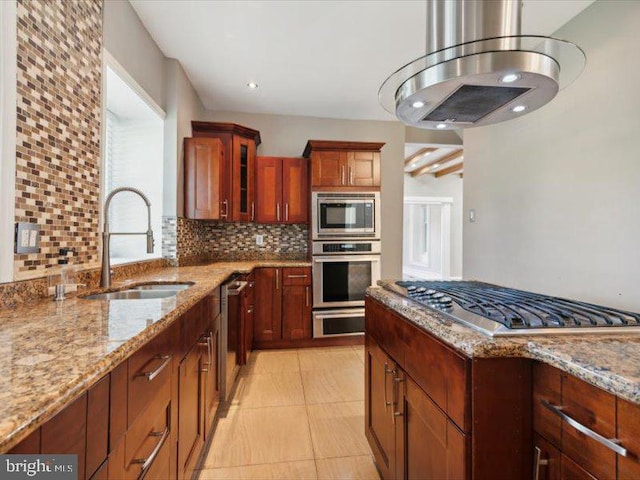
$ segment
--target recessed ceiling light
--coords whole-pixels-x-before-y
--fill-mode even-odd
[[[439,124],[437,124],[436,127],[438,129],[443,129],[447,128],[447,124],[441,123]]]
[[[424,107],[425,103],[422,101],[415,101],[412,103],[412,107],[415,108],[420,108]]]
[[[524,112],[523,111],[527,108],[526,107],[525,105],[516,105],[518,106],[514,106],[511,110],[516,113]]]
[[[247,87],[251,89],[255,89],[258,88],[258,84],[254,82],[249,82],[248,84],[247,82]]]
[[[516,81],[521,78],[520,74],[510,73],[512,74],[507,74],[501,77],[500,80],[503,83],[512,83]]]

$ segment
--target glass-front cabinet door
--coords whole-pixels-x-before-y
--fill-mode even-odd
[[[247,222],[255,220],[254,180],[255,160],[255,153],[256,151],[255,142],[246,138],[235,135],[233,141],[233,195],[234,199],[233,206],[233,221],[243,221]]]

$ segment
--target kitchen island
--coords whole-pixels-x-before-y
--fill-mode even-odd
[[[416,472],[431,473],[436,478],[530,478],[532,465],[541,477],[553,478],[555,474],[570,478],[585,474],[585,478],[635,478],[640,470],[637,458],[639,430],[636,418],[640,412],[640,366],[631,359],[640,358],[640,336],[605,334],[501,337],[489,337],[386,289],[372,287],[368,292],[366,312],[366,430],[379,469],[385,478],[416,478]],[[561,415],[570,415],[589,431],[575,429]],[[615,439],[608,444],[593,439],[593,431],[606,440]]]

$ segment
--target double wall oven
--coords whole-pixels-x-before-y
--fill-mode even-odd
[[[364,330],[364,300],[366,289],[380,280],[380,201],[379,192],[344,193],[340,192],[314,192],[312,198],[312,240],[313,304],[313,337],[320,337],[354,335],[362,334]]]

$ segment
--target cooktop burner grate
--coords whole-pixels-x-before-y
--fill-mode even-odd
[[[402,293],[413,300],[444,312],[467,323],[472,322],[466,312],[500,323],[509,330],[554,329],[564,328],[577,329],[608,327],[640,327],[640,314],[625,311],[582,302],[554,297],[473,281],[403,281],[396,283]]]

